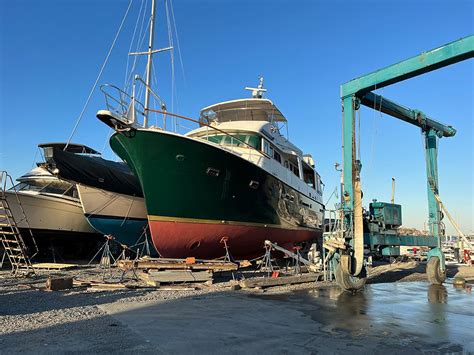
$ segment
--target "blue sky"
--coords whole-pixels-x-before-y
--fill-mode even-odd
[[[341,112],[339,90],[341,83],[473,33],[474,7],[472,1],[328,1],[174,1],[173,5],[183,61],[184,77],[178,61],[176,67],[176,97],[173,111],[196,118],[200,108],[216,102],[249,96],[242,87],[256,84],[258,75],[264,75],[268,95],[288,118],[291,140],[315,158],[318,170],[326,183],[325,201],[338,184],[339,178],[333,166],[335,162],[341,162]],[[0,167],[17,177],[28,170],[34,162],[38,143],[67,140],[101,66],[128,5],[127,0],[42,0],[0,1]],[[406,106],[423,110],[432,117],[455,127],[459,131],[454,138],[445,138],[440,141],[439,161],[440,195],[466,232],[474,229],[473,114],[473,64],[472,59],[384,89],[378,92]],[[427,219],[426,178],[422,135],[418,128],[364,108],[361,113],[362,123],[361,148],[363,167],[362,182],[366,204],[373,198],[389,202],[392,176],[397,179],[396,202],[403,204],[404,225],[421,228]],[[100,83],[123,84],[129,46],[141,0],[135,0]],[[96,111],[104,107],[104,97],[96,90],[73,140],[102,150],[109,130],[95,118]],[[170,107],[171,94],[169,54],[156,55],[157,90]],[[157,46],[167,46],[162,2],[158,0]],[[111,150],[105,150],[105,157],[112,158]]]

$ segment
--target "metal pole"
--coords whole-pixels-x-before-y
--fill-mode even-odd
[[[391,203],[394,204],[395,202],[395,178],[392,177],[392,190]]]
[[[150,94],[150,89],[149,91],[151,81],[152,65],[152,53],[154,37],[155,10],[155,0],[152,0],[152,5],[150,23],[150,33],[149,37],[148,56],[147,66],[146,85],[147,86],[145,90],[144,120],[143,125],[145,129],[148,125],[148,113]]]
[[[425,132],[426,167],[427,171],[427,186],[429,210],[429,226],[430,234],[439,239],[438,247],[440,247],[440,228],[441,216],[440,209],[435,197],[435,194],[439,195],[438,188],[438,178],[437,155],[437,133],[434,129],[430,129]]]

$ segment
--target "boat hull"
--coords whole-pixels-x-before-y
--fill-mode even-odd
[[[148,223],[145,203],[143,198],[121,194],[79,184],[77,186],[84,214],[92,227],[99,232],[105,235],[111,235],[119,242],[128,246],[136,244],[143,235]]]
[[[11,191],[6,191],[5,193],[10,208],[26,244],[33,249],[33,242],[28,228],[28,224],[39,250],[39,255],[42,256],[58,255],[64,258],[70,258],[85,257],[90,255],[101,241],[101,237],[87,222],[84,216],[79,202],[70,201],[55,197],[18,192],[17,194]],[[28,223],[26,223],[21,207],[25,213]]]
[[[26,216],[29,226],[32,230],[36,229],[41,230],[48,230],[58,232],[97,233],[87,222],[82,211],[80,202],[68,201],[60,198],[47,196],[38,194],[32,194],[19,192],[5,191],[7,200],[13,215],[19,228],[27,228],[27,224],[23,217],[22,207]],[[17,199],[17,195],[20,202],[20,204]]]
[[[295,244],[317,238],[321,234],[313,230],[294,230],[268,226],[260,226],[243,224],[221,223],[217,221],[213,223],[170,221],[160,221],[151,215],[149,223],[155,246],[164,257],[179,258],[190,255],[200,258],[216,258],[225,255],[225,246],[222,239],[226,237],[226,243],[233,257],[237,259],[253,258],[263,255],[265,251],[264,246],[265,240],[269,240],[289,249]]]
[[[140,181],[145,198],[151,232],[154,244],[159,253],[165,257],[181,257],[194,256],[202,258],[213,258],[222,256],[226,253],[220,240],[224,237],[229,237],[231,254],[241,259],[264,254],[263,243],[266,239],[285,245],[307,241],[322,236],[323,205],[304,195],[255,164],[212,144],[163,131],[137,130],[128,135],[114,134],[111,138],[111,147],[130,167]]]

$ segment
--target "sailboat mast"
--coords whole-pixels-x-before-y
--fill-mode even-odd
[[[154,37],[155,12],[155,0],[152,0],[152,5],[150,23],[150,29],[149,40],[148,53],[147,70],[146,79],[145,102],[145,112],[143,126],[146,128],[148,125],[148,113],[150,94],[151,81],[152,65],[152,56]]]

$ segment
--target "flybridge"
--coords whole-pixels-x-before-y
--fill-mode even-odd
[[[248,121],[288,122],[279,109],[275,106],[271,100],[263,98],[263,93],[268,90],[263,88],[263,77],[260,76],[258,88],[245,87],[245,90],[252,91],[252,98],[227,101],[219,103],[206,107],[201,110],[201,117],[205,119],[208,123],[213,122]]]

